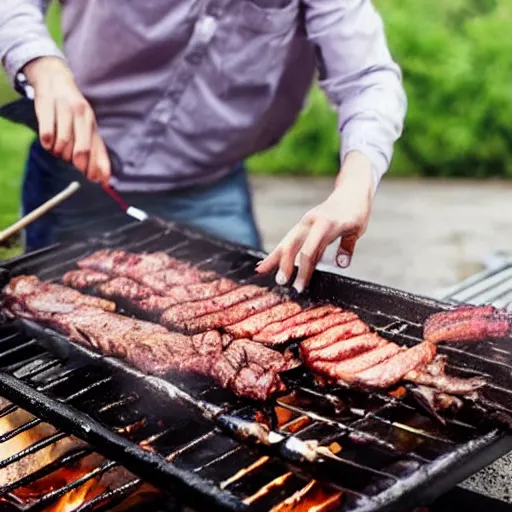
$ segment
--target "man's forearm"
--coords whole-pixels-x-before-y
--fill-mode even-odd
[[[372,163],[375,188],[391,162],[394,143],[402,133],[407,104],[399,67],[393,60],[389,52],[382,20],[370,0],[303,0],[306,5],[306,20],[309,38],[318,49],[321,70],[320,83],[332,103],[339,107],[339,128],[342,138],[340,157],[342,165],[349,153],[358,152],[365,155]]]
[[[38,0],[1,0],[0,5],[0,59],[12,83],[15,83],[16,76],[26,64],[40,57],[51,56],[63,58],[63,54],[51,37],[45,24],[44,13],[49,2]]]

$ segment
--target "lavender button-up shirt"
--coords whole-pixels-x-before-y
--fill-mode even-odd
[[[389,167],[395,140],[401,135],[406,106],[400,70],[390,56],[381,19],[370,0],[61,0],[65,55],[80,88],[95,110],[101,135],[123,160],[123,173],[115,176],[112,184],[122,191],[144,191],[172,189],[216,179],[228,172],[237,162],[276,143],[293,123],[301,109],[317,68],[319,83],[339,113],[339,129],[342,137],[341,161],[350,150],[359,150],[373,161],[376,184]],[[32,59],[43,56],[63,56],[45,28],[44,19],[48,0],[0,0],[0,57],[11,80]]]

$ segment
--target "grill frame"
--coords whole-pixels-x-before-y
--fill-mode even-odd
[[[160,478],[171,478],[188,497],[191,504],[212,508],[222,503],[218,509],[246,510],[245,506],[240,507],[229,494],[217,495],[217,489],[208,489],[195,479],[190,483],[190,472],[169,470],[153,480],[155,466],[159,465],[156,457],[142,450],[134,460],[133,443],[119,442],[119,436],[92,422],[89,416],[77,414],[73,408],[59,403],[21,383],[15,378],[0,372],[0,394],[39,417],[99,448],[103,455],[114,458],[136,473],[141,462],[152,476],[152,483],[168,485],[168,481]],[[380,494],[378,499],[357,508],[360,512],[373,510],[388,511],[407,510],[420,502],[430,502],[464,479],[512,449],[512,436],[505,435],[494,429],[448,456],[429,464],[428,470],[419,475],[415,473],[407,480],[400,480],[407,490],[398,492],[396,488],[391,488]],[[306,300],[318,298],[327,299],[356,310],[365,319],[365,311],[354,308],[353,303],[366,301],[367,296],[374,297],[380,311],[389,319],[395,316],[397,324],[407,316],[410,323],[419,325],[430,313],[451,308],[449,303],[417,296],[389,288],[329,273],[316,271]],[[53,256],[69,251],[81,257],[100,248],[119,246],[133,250],[137,248],[138,240],[126,247],[126,239],[138,231],[144,233],[144,248],[152,243],[152,236],[157,246],[162,233],[174,232],[203,244],[213,244],[226,254],[237,255],[234,260],[248,258],[251,264],[265,255],[241,246],[220,241],[208,235],[173,224],[165,224],[154,220],[139,224],[135,224],[91,241],[63,246],[58,245],[6,262],[0,270],[0,277],[4,279],[31,268],[41,266],[41,261],[51,260]],[[83,354],[90,351],[70,342],[60,335],[51,334],[52,343],[44,345],[54,351],[67,346]],[[411,344],[418,340],[400,337],[402,342]],[[24,321],[24,325],[37,332],[38,327]],[[395,315],[385,314],[386,308],[391,309]],[[173,249],[179,251],[181,243],[177,243]],[[44,274],[51,274],[52,270],[46,267]],[[105,439],[109,439],[109,448],[104,444]],[[389,328],[384,331],[387,336],[391,335]],[[130,457],[126,456],[126,448],[130,449]],[[108,360],[95,354],[94,358]],[[60,275],[65,271],[60,264]],[[347,303],[349,295],[352,304]],[[123,362],[115,365],[123,367]]]

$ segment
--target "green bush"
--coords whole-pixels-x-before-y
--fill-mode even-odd
[[[427,3],[416,0],[375,0],[385,20],[387,33],[393,55],[402,67],[409,104],[405,133],[397,145],[390,175],[456,176],[469,177],[512,177],[512,4],[509,0],[431,0]],[[313,90],[309,107],[304,111],[296,125],[279,146],[251,159],[250,166],[254,172],[287,173],[291,171],[319,174],[335,173],[337,169],[338,141],[332,134],[336,127],[335,114],[328,110],[327,104],[318,91]]]

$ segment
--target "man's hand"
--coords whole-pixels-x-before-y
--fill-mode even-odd
[[[27,64],[22,70],[35,93],[35,108],[39,126],[41,144],[46,150],[71,163],[92,181],[107,184],[111,173],[110,162],[106,148],[98,132],[95,116],[91,107],[79,90],[69,69],[63,60],[56,57],[43,57],[34,60]]]
[[[365,231],[369,220],[374,187],[371,163],[365,156],[357,152],[351,152],[346,158],[336,182],[335,188],[327,200],[306,213],[299,223],[292,228],[280,243],[256,268],[257,273],[267,273],[278,267],[276,278],[277,285],[285,285],[290,281],[296,260],[298,260],[298,272],[293,286],[300,293],[305,289],[317,264],[328,245],[341,236],[341,241],[335,262],[341,267],[345,268],[349,266],[357,241]]]

